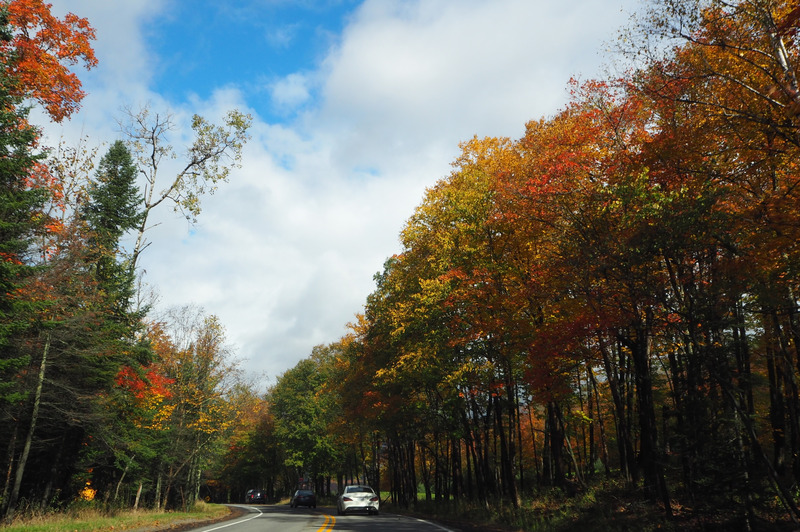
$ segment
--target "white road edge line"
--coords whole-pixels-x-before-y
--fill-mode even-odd
[[[431,525],[437,527],[437,528],[446,532],[455,532],[452,530],[447,528],[440,525],[423,519],[417,518],[415,518],[417,521]]]
[[[255,509],[258,513],[247,518],[241,519],[237,519],[229,523],[213,528],[206,530],[206,532],[211,532],[222,529],[254,519],[259,517],[264,514],[259,508],[249,507]]]

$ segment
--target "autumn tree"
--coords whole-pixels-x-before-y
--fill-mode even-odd
[[[104,444],[92,455],[94,462],[84,462],[84,470],[92,472],[87,478],[104,496],[104,500],[113,504],[137,508],[162,504],[156,491],[158,471],[164,455],[170,447],[170,433],[172,414],[175,408],[175,380],[167,375],[165,356],[173,350],[173,343],[163,323],[149,322],[145,327],[137,342],[128,347],[129,354],[118,369],[103,401],[111,416],[110,423],[96,435]]]
[[[795,2],[735,1],[731,2],[655,2],[633,34],[634,52],[650,49],[665,50],[664,41],[674,46],[666,53],[650,57],[629,83],[630,92],[648,102],[657,121],[658,134],[647,148],[648,161],[659,183],[676,191],[682,188],[707,203],[713,230],[707,231],[704,254],[695,253],[694,263],[681,265],[673,256],[668,259],[673,288],[671,299],[692,343],[684,349],[696,364],[687,367],[694,383],[709,379],[722,390],[742,465],[736,467],[741,479],[748,479],[754,458],[760,461],[784,505],[798,516],[784,487],[797,481],[798,434],[797,351],[790,338],[796,338],[796,227],[798,132],[798,10]],[[752,386],[759,365],[769,381],[769,417],[772,428],[772,464],[768,463],[753,423],[757,407]],[[688,382],[689,400],[695,395],[696,384]],[[700,427],[704,422],[687,421],[685,427]],[[654,37],[658,46],[648,47]]]
[[[152,472],[155,478],[154,499],[157,507],[190,507],[198,500],[203,470],[211,465],[221,438],[228,435],[233,425],[234,407],[227,397],[238,381],[237,362],[231,359],[231,351],[226,341],[224,328],[215,316],[207,316],[200,308],[188,306],[168,310],[163,325],[167,334],[156,349],[158,363],[163,369],[163,376],[172,381],[169,390],[171,395],[169,403],[171,410],[163,435],[161,453]]]
[[[237,414],[231,437],[227,440],[227,448],[219,456],[215,463],[212,477],[214,483],[209,489],[211,497],[216,501],[238,502],[245,500],[246,491],[256,486],[266,489],[268,500],[277,499],[279,495],[289,491],[289,486],[283,486],[286,469],[284,462],[284,449],[276,435],[276,419],[272,412],[271,404],[265,394],[257,392],[254,386],[242,383],[234,388],[232,395],[232,402],[237,405]]]
[[[79,78],[69,68],[82,63],[89,69],[98,64],[90,44],[96,33],[87,20],[68,12],[62,20],[50,13],[50,5],[41,0],[9,0],[3,3],[2,10],[4,28],[3,37],[0,43],[0,52],[4,58],[4,72],[11,84],[8,90],[11,96],[30,98],[41,104],[52,119],[59,122],[77,111],[84,96]]]
[[[3,109],[0,118],[2,161],[2,195],[0,202],[0,286],[2,293],[0,300],[0,350],[2,354],[0,365],[4,423],[30,397],[33,410],[25,435],[19,433],[19,423],[9,423],[8,442],[14,455],[18,436],[25,441],[15,470],[13,486],[5,481],[3,502],[7,517],[12,515],[19,495],[27,458],[36,426],[36,405],[40,398],[38,390],[31,399],[27,389],[15,387],[22,381],[16,377],[31,361],[30,352],[22,348],[21,339],[30,332],[30,319],[37,314],[31,290],[23,286],[31,281],[35,265],[44,256],[35,254],[33,236],[41,236],[39,252],[49,253],[53,249],[45,249],[52,241],[45,234],[56,229],[44,213],[46,202],[51,200],[57,204],[60,200],[58,184],[52,181],[37,151],[38,132],[28,124],[28,109],[22,101],[29,100],[41,103],[52,119],[59,121],[75,111],[81,98],[80,83],[69,67],[83,61],[89,68],[96,62],[89,43],[94,33],[87,21],[70,14],[61,21],[50,14],[50,6],[38,0],[3,2],[0,11],[0,59],[4,65],[0,77],[0,97]],[[46,368],[46,356],[34,362],[39,374]]]
[[[404,403],[396,399],[390,399],[375,380],[376,372],[385,366],[385,354],[378,343],[366,343],[363,335],[370,330],[364,315],[358,315],[355,322],[348,324],[350,332],[328,348],[332,351],[331,367],[326,368],[329,380],[324,387],[325,392],[333,396],[339,413],[331,418],[328,429],[335,437],[341,453],[341,460],[335,471],[339,485],[357,482],[370,483],[377,491],[380,487],[381,473],[381,459],[379,448],[382,444],[393,445],[397,440],[387,444],[385,440],[392,437],[383,431],[395,421],[404,422],[401,412],[395,411],[388,415],[393,406],[402,407]],[[398,425],[396,429],[402,431],[402,427]]]
[[[777,500],[791,521],[799,518],[791,487],[797,483],[800,429],[797,227],[798,123],[797,62],[800,9],[789,1],[654,0],[625,44],[640,62],[618,79],[573,84],[570,102],[552,117],[529,121],[522,139],[475,139],[464,144],[453,172],[430,188],[401,234],[402,252],[388,259],[335,365],[336,385],[348,427],[363,442],[370,429],[384,439],[391,498],[401,505],[414,504],[420,484],[429,498],[460,494],[486,504],[494,497],[511,498],[528,471],[515,459],[532,457],[536,478],[572,492],[588,485],[599,456],[606,476],[642,493],[668,517],[705,516],[745,529],[753,528],[760,513]]]
[[[136,112],[129,109],[121,127],[128,142],[140,175],[144,180],[142,216],[137,228],[137,238],[133,248],[131,261],[135,268],[141,253],[149,244],[146,238],[146,231],[151,228],[151,212],[163,203],[171,204],[174,210],[185,216],[187,220],[194,222],[201,211],[201,197],[205,194],[212,194],[220,182],[227,181],[231,168],[239,165],[251,118],[236,110],[228,112],[222,125],[215,125],[198,115],[192,116],[191,127],[193,137],[191,145],[179,156],[169,144],[171,132],[177,127],[172,115],[153,112],[148,106]],[[172,168],[163,169],[163,162],[180,157],[181,164],[172,176],[164,177]]]
[[[0,361],[0,392],[4,401],[20,400],[22,391],[14,389],[13,376],[28,361],[12,346],[14,336],[26,326],[20,312],[27,304],[15,296],[24,278],[32,272],[30,255],[32,240],[43,228],[44,220],[37,217],[48,197],[48,190],[30,187],[32,173],[44,171],[40,164],[41,156],[34,151],[37,134],[34,128],[27,124],[27,110],[20,107],[21,99],[10,96],[7,86],[10,81],[6,79],[0,89],[3,102],[0,126],[0,149],[3,155],[0,159],[0,178],[3,182],[0,188],[0,212],[2,216],[0,228],[0,319],[2,323],[0,330],[0,350],[2,354]]]

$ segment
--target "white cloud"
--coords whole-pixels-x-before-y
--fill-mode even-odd
[[[119,102],[128,100],[133,96],[139,96],[150,80],[158,59],[150,53],[147,46],[146,31],[148,22],[158,16],[163,16],[168,0],[127,0],[123,2],[100,2],[96,0],[54,0],[53,5],[53,13],[60,17],[68,11],[87,18],[96,32],[95,51],[100,67],[88,74],[82,74],[81,78],[89,91],[115,90]]]
[[[555,113],[566,101],[570,76],[595,76],[602,58],[597,53],[604,40],[611,40],[620,16],[619,2],[587,0],[567,3],[524,0],[456,0],[397,2],[386,0],[370,0],[363,3],[322,65],[321,111],[308,119],[317,135],[327,135],[335,163],[376,170],[380,175],[407,166],[411,159],[447,162],[427,168],[444,173],[460,142],[475,136],[518,136],[523,133],[526,121]],[[425,176],[435,180],[441,173]]]
[[[267,32],[266,37],[267,42],[272,46],[278,48],[288,48],[289,44],[295,39],[298,26],[296,23],[275,28]]]
[[[625,20],[617,4],[634,5],[634,0],[553,2],[542,0],[418,0],[412,1],[366,0],[352,15],[344,31],[320,65],[298,65],[298,71],[271,84],[272,105],[285,110],[305,109],[293,123],[269,124],[256,117],[242,167],[212,196],[204,198],[204,210],[195,229],[165,211],[142,261],[149,281],[161,292],[163,304],[182,305],[193,302],[218,315],[249,369],[275,376],[310,354],[313,345],[336,341],[362,307],[385,258],[399,250],[398,233],[427,188],[448,173],[461,141],[477,136],[520,136],[526,121],[556,112],[566,100],[569,76],[590,77],[597,73],[602,60],[597,51]],[[151,99],[155,108],[170,108],[180,120],[194,112],[218,119],[230,106],[253,112],[258,96],[242,90],[255,80],[228,83],[207,100],[166,101],[148,87],[160,59],[151,56],[146,44],[147,20],[170,7],[168,0],[118,3],[87,0],[54,0],[92,21],[98,30],[97,50],[102,62],[87,86],[91,93],[78,117],[63,129],[73,136],[81,130],[103,140],[115,139],[113,119],[122,103],[135,105]]]
[[[271,84],[270,89],[272,100],[274,104],[279,110],[286,111],[291,111],[305,103],[310,99],[309,79],[306,75],[298,73],[293,73]]]

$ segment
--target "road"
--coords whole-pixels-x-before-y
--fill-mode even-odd
[[[291,508],[287,505],[235,505],[248,511],[245,515],[232,520],[192,529],[192,532],[310,532],[455,532],[437,524],[410,517],[382,513],[376,516],[364,514],[350,514],[343,516],[337,516],[335,508],[318,508],[314,509],[298,508]]]

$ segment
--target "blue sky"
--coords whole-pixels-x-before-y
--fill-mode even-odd
[[[312,70],[323,60],[327,51],[336,43],[348,16],[357,5],[355,1],[304,2],[288,1],[219,3],[202,0],[195,2],[176,2],[167,4],[160,15],[147,26],[145,35],[158,61],[153,81],[153,89],[170,99],[181,100],[187,96],[187,90],[205,99],[221,86],[233,85],[248,92],[248,101],[264,119],[286,119],[279,106],[271,105],[269,87],[292,74]]]
[[[232,2],[197,0],[52,0],[56,15],[70,11],[89,19],[98,32],[95,48],[100,64],[91,73],[80,72],[87,94],[82,110],[64,125],[46,125],[47,138],[104,149],[121,135],[117,125],[123,106],[171,113],[178,126],[171,141],[178,151],[187,142],[188,122],[193,113],[218,122],[228,109],[239,109],[255,117],[242,164],[213,196],[203,197],[203,210],[195,227],[167,209],[160,211],[141,264],[149,287],[158,297],[156,311],[194,303],[218,317],[227,330],[229,343],[246,370],[272,379],[310,354],[313,346],[337,341],[362,307],[386,258],[400,251],[398,235],[431,185],[448,174],[461,142],[476,136],[520,137],[527,121],[554,114],[566,102],[568,79],[601,77],[613,58],[607,51],[639,2],[635,0],[575,0],[557,3],[549,0],[239,0]]]

